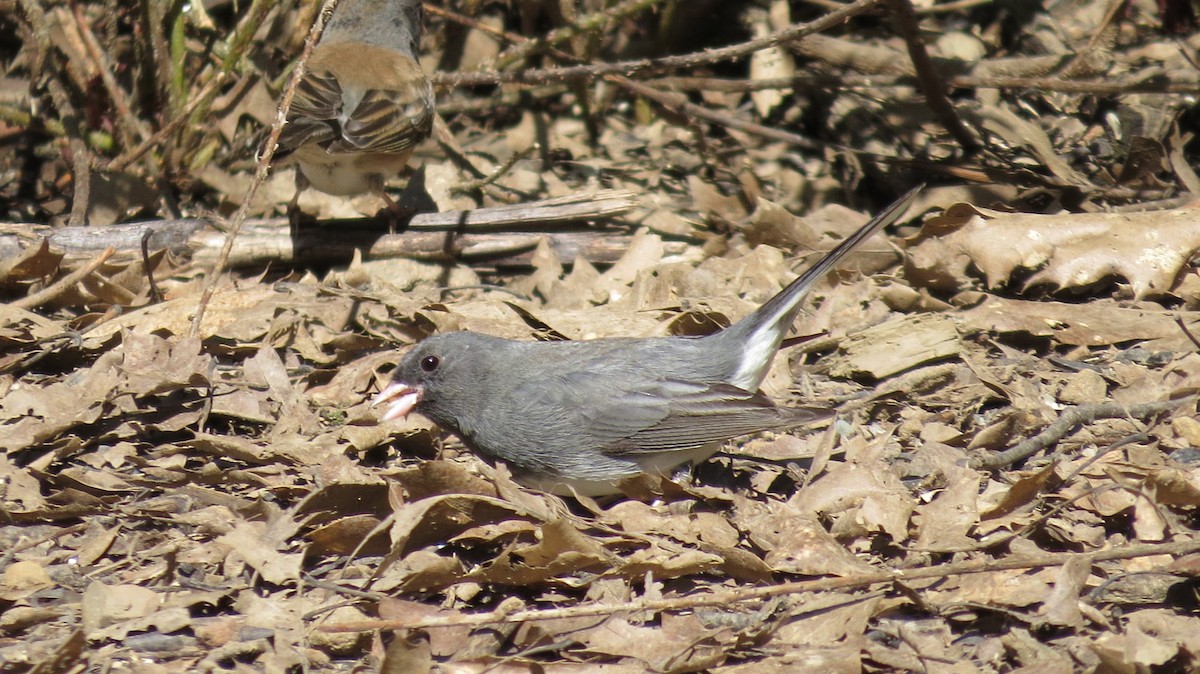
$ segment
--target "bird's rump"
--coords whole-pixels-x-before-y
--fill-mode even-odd
[[[336,44],[315,55],[298,85],[279,139],[276,156],[282,159],[304,146],[319,146],[329,154],[370,153],[400,153],[410,150],[431,134],[434,103],[431,85],[416,62],[393,52],[367,45]],[[367,68],[348,71],[338,53],[347,49],[378,53]]]
[[[367,90],[353,112],[347,117],[342,129],[342,140],[333,142],[327,149],[332,153],[343,152],[374,152],[397,153],[409,150],[430,134],[432,122],[433,102],[427,86],[423,92],[418,84],[401,90],[391,89],[387,90],[375,89]]]

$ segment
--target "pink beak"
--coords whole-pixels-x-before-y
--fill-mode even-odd
[[[380,419],[381,422],[387,422],[397,418],[406,417],[420,400],[423,392],[420,388],[410,386],[400,382],[393,382],[386,387],[372,399],[371,408],[383,403],[391,403]]]

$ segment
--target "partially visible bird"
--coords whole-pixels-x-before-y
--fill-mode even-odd
[[[370,192],[382,198],[391,212],[392,226],[409,216],[384,190],[384,182],[404,170],[415,147],[430,136],[435,109],[432,85],[416,59],[422,27],[421,0],[341,0],[313,51],[290,107],[274,156],[276,165],[297,165],[296,192],[287,210],[294,227],[299,216],[298,197],[309,186],[332,195],[347,196]]]

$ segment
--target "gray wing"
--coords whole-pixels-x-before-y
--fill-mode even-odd
[[[765,430],[799,425],[830,416],[831,411],[806,407],[778,408],[765,396],[722,383],[704,383],[659,379],[626,386],[613,374],[573,373],[546,382],[523,385],[517,394],[533,413],[527,418],[540,418],[544,424],[557,425],[608,455],[631,457],[638,454],[689,450],[707,444]],[[558,410],[562,414],[557,418],[533,410]]]
[[[830,416],[830,411],[807,407],[785,408],[777,407],[764,394],[749,392],[728,384],[703,384],[675,381],[661,381],[640,394],[657,399],[656,408],[665,406],[666,414],[652,424],[638,429],[604,449],[607,453],[618,455],[683,450],[766,430],[799,425]],[[623,405],[619,407],[603,406],[594,410],[591,420],[594,425],[606,425],[630,406]]]

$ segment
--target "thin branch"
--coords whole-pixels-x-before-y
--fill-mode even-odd
[[[115,69],[109,61],[83,13],[82,5],[73,4],[73,12],[61,15],[64,19],[69,18],[75,22],[75,28],[80,36],[87,54],[93,61],[91,69],[98,74],[117,114],[118,127],[123,131],[123,142],[130,146],[137,141],[145,141],[147,134],[139,119],[132,109],[127,92],[117,82],[114,74]]]
[[[1200,94],[1200,81],[1174,81],[1158,77],[1133,75],[1117,79],[1094,80],[1088,79],[1073,80],[1051,77],[999,77],[963,75],[949,78],[949,86],[960,89],[977,88],[1037,90],[1049,93],[1116,95],[1140,93],[1161,93]],[[706,90],[732,93],[791,88],[810,89],[818,88],[829,91],[910,87],[914,84],[914,78],[904,75],[865,75],[849,73],[807,74],[791,77],[753,80],[700,77],[665,77],[644,81],[647,85],[662,89],[677,91]]]
[[[242,56],[253,43],[253,38],[261,26],[269,11],[279,4],[273,0],[252,0],[251,7],[218,51],[224,55],[219,64],[219,72],[231,78],[242,62]],[[192,119],[201,122],[208,114],[209,109],[217,93],[215,89],[206,96],[198,96],[201,100]],[[210,67],[197,76],[196,81],[202,81],[209,77]],[[306,61],[311,48],[307,44],[301,60]],[[325,18],[319,18],[312,28],[323,27]],[[323,8],[321,17],[329,17]],[[311,29],[308,38],[314,38]]]
[[[965,126],[947,95],[947,89],[926,49],[910,0],[889,0],[899,32],[904,39],[922,91],[931,110],[940,123],[968,155],[975,153],[980,147],[974,136]]]
[[[382,234],[374,217],[324,222],[327,227],[309,228],[292,237],[286,218],[246,219],[235,243],[226,254],[227,235],[215,230],[213,222],[200,219],[145,221],[137,223],[83,228],[70,228],[28,224],[0,225],[0,242],[22,248],[42,244],[42,239],[65,254],[64,266],[88,260],[102,247],[113,247],[127,261],[139,256],[144,240],[148,248],[185,251],[192,263],[203,268],[214,268],[220,259],[223,267],[249,267],[275,262],[346,262],[358,251],[364,259],[414,258],[419,259],[445,259],[441,232],[456,232],[463,236],[457,255],[466,260],[500,260],[509,265],[526,266],[530,253],[544,237],[563,260],[581,256],[596,264],[611,264],[629,247],[625,229],[597,231],[553,231],[614,217],[629,211],[636,203],[631,193],[618,190],[603,190],[595,193],[570,195],[536,202],[470,210],[417,214],[404,234]],[[687,247],[684,242],[665,243],[674,255]],[[339,232],[337,237],[328,237],[330,227]]]
[[[537,38],[518,41],[492,60],[493,70],[498,71],[515,64],[542,50],[549,50],[584,33],[601,30],[614,22],[646,10],[658,4],[664,0],[626,0],[624,3],[590,14]],[[427,12],[470,28],[491,32],[491,27],[476,19],[425,1],[422,5]]]
[[[491,174],[455,185],[451,189],[451,194],[466,194],[493,184],[502,177],[510,172],[517,163],[527,158],[540,147],[536,142],[522,150],[514,153],[499,167],[494,170]]]
[[[1112,401],[1098,404],[1077,406],[1064,411],[1058,419],[1035,436],[1024,441],[1009,449],[972,460],[971,468],[992,469],[1010,465],[1025,459],[1039,451],[1048,447],[1067,435],[1076,427],[1099,419],[1132,417],[1140,418],[1175,409],[1184,403],[1189,399],[1179,399],[1128,406]]]
[[[108,247],[89,263],[38,292],[10,302],[10,306],[28,310],[42,305],[61,295],[74,285],[82,281],[92,274],[110,258],[116,253],[115,248]]]
[[[253,198],[259,188],[266,180],[272,159],[297,87],[304,74],[305,66],[313,51],[327,21],[340,0],[325,0],[320,14],[310,29],[305,42],[305,46],[284,92],[270,134],[256,165],[256,171],[239,208],[232,218],[220,256],[205,283],[191,326],[191,336],[198,335],[207,308],[221,275],[226,267],[235,240],[248,215]]]
[[[1015,555],[1009,558],[964,561],[910,569],[886,570],[855,576],[790,582],[655,600],[642,600],[600,605],[594,604],[542,610],[498,611],[476,614],[455,613],[414,620],[367,620],[319,626],[322,632],[352,632],[399,629],[418,629],[457,626],[472,626],[612,615],[631,612],[650,611],[654,612],[679,611],[812,592],[853,589],[877,584],[952,577],[960,575],[1062,566],[1081,557],[1094,562],[1139,558],[1159,555],[1178,556],[1200,551],[1200,539],[1163,544],[1126,545],[1090,553],[1054,553],[1035,555]]]
[[[72,179],[74,184],[71,212],[68,221],[69,226],[85,225],[90,201],[90,178],[91,158],[80,117],[71,102],[68,92],[58,77],[47,77],[46,85],[61,120],[72,165]],[[55,61],[47,18],[41,4],[35,0],[21,0],[33,53],[31,69],[33,76],[32,81],[36,81],[43,73],[47,65]]]
[[[160,144],[170,135],[183,125],[205,100],[219,88],[226,80],[226,73],[222,71],[206,83],[201,89],[169,123],[131,150],[122,154],[111,161],[106,168],[110,171],[121,171],[143,155],[152,148]]]
[[[622,86],[670,110],[726,127],[739,130],[772,140],[780,141],[803,149],[816,150],[831,148],[868,156],[883,158],[881,155],[835,144],[820,142],[804,136],[779,129],[743,120],[690,102],[680,95],[658,91],[642,83],[624,77],[610,76]]]
[[[1182,316],[1177,315],[1175,319],[1181,330],[1190,342],[1200,351],[1200,341],[1190,329],[1185,322]]]
[[[141,239],[141,249],[143,269],[148,282],[150,302],[154,305],[162,300],[162,294],[157,285],[154,275],[154,270],[150,259],[149,242],[153,233],[151,230],[147,230]]]
[[[454,73],[440,73],[432,78],[435,84],[446,88],[504,83],[542,84],[575,79],[594,79],[611,74],[633,77],[646,77],[666,72],[739,59],[762,49],[797,40],[809,35],[830,29],[873,8],[885,0],[857,0],[839,9],[808,23],[799,23],[761,38],[723,48],[683,55],[652,59],[646,59],[545,69],[525,69],[506,72]]]

